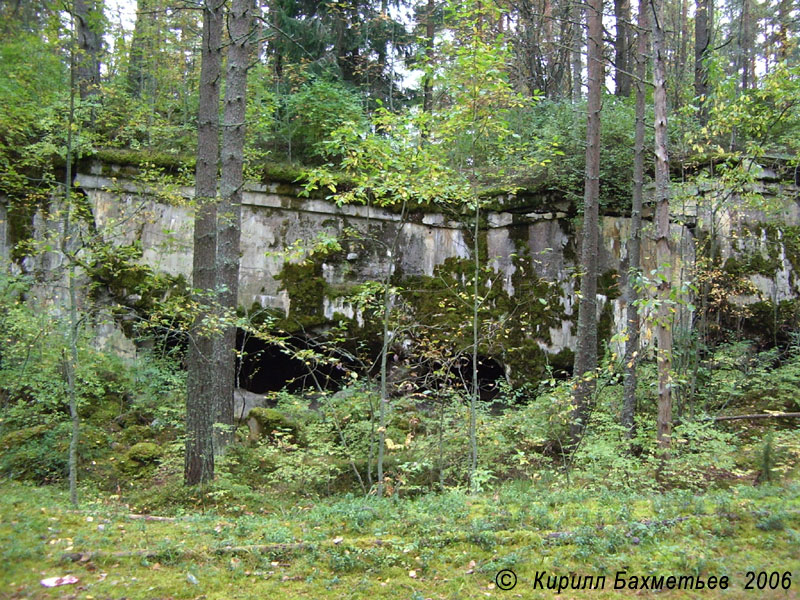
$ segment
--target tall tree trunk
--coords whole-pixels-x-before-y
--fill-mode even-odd
[[[555,44],[553,24],[553,11],[552,0],[542,0],[541,47],[541,58],[543,81],[544,85],[542,90],[547,98],[552,98],[556,96],[557,90],[554,86],[554,82],[553,77],[557,60],[557,54],[555,50]]]
[[[392,308],[392,304],[394,300],[391,290],[391,273],[384,282],[382,328],[382,345],[380,369],[380,387],[378,441],[377,472],[377,488],[376,493],[378,497],[383,497],[385,490],[384,459],[385,455],[388,396],[388,354],[391,343],[390,321]]]
[[[688,15],[688,6],[689,0],[679,0],[677,8],[678,39],[677,40],[677,63],[675,66],[674,73],[670,80],[673,85],[674,94],[672,103],[675,108],[682,106],[686,86],[685,82],[687,75],[687,63],[689,59],[689,38]]]
[[[740,16],[739,31],[737,43],[737,67],[740,75],[741,87],[742,91],[749,89],[753,83],[752,73],[753,67],[752,62],[753,48],[755,41],[755,27],[753,13],[752,0],[742,0],[742,11]]]
[[[616,32],[614,44],[615,54],[615,95],[619,97],[626,98],[630,95],[631,89],[631,82],[629,53],[630,47],[630,22],[631,18],[630,9],[630,0],[614,0],[614,9],[616,24]]]
[[[472,325],[473,329],[472,360],[472,388],[470,397],[469,428],[470,459],[469,468],[469,487],[471,493],[478,493],[476,477],[477,466],[478,446],[477,441],[477,405],[479,397],[478,362],[479,327],[479,310],[480,302],[479,291],[480,271],[481,267],[480,258],[480,199],[475,197],[475,220],[473,234],[473,260],[474,272]]]
[[[598,240],[599,218],[598,212],[600,151],[600,116],[605,75],[603,56],[602,0],[590,0],[587,6],[588,36],[588,87],[584,210],[581,259],[581,279],[577,334],[578,342],[574,366],[575,385],[571,435],[573,445],[577,444],[587,424],[590,410],[590,405],[595,388],[595,369],[597,365],[597,296]]]
[[[569,42],[571,29],[572,25],[569,23],[570,13],[570,0],[560,0],[557,6],[557,18],[560,24],[558,34],[558,48],[555,54],[556,67],[553,76],[553,98],[563,99],[570,96],[571,92],[570,69],[570,56],[571,50]]]
[[[274,73],[277,79],[282,78],[283,74],[284,61],[282,41],[280,41],[280,33],[274,32],[281,32],[283,27],[282,15],[281,0],[271,0],[268,7],[271,24],[273,28],[271,36],[271,40],[268,44],[268,51],[272,54],[274,69]]]
[[[640,274],[641,266],[642,211],[644,179],[645,106],[646,100],[645,78],[647,69],[648,37],[649,22],[647,0],[640,0],[638,11],[638,25],[637,48],[635,56],[635,87],[636,91],[634,159],[633,172],[633,187],[630,237],[628,243],[628,272],[625,291],[626,297],[627,342],[625,346],[624,369],[623,402],[621,423],[629,440],[635,436],[635,422],[637,377],[636,370],[638,362],[640,339],[640,321],[638,308],[635,303],[639,296],[634,283]]]
[[[195,200],[197,204],[194,227],[193,287],[197,292],[196,301],[201,308],[192,328],[188,356],[185,482],[188,486],[211,481],[214,476],[213,433],[213,396],[216,390],[214,383],[215,374],[212,335],[202,321],[214,312],[216,249],[216,204],[219,155],[219,106],[221,63],[221,47],[224,0],[205,0],[203,11],[203,33],[201,53],[201,80],[198,113],[198,139]]]
[[[80,96],[83,101],[99,92],[100,76],[100,57],[102,46],[104,15],[102,0],[73,0],[73,9],[77,27],[77,40],[80,53],[77,63],[77,77],[79,84]]]
[[[707,98],[709,94],[709,82],[708,61],[710,57],[710,46],[713,23],[714,0],[697,0],[695,21],[694,84],[694,91],[699,103],[699,119],[704,126],[708,120]]]
[[[77,479],[77,453],[80,435],[80,422],[77,404],[77,395],[75,374],[78,364],[78,327],[76,277],[74,257],[69,252],[71,221],[73,132],[75,120],[75,103],[76,71],[74,42],[70,47],[70,85],[66,157],[63,228],[61,242],[61,257],[68,262],[69,324],[68,340],[69,354],[64,353],[63,360],[71,421],[71,434],[68,455],[68,473],[70,502],[75,508],[78,504]]]
[[[392,278],[397,269],[398,249],[408,213],[407,212],[407,205],[404,200],[401,210],[400,225],[388,250],[387,254],[390,259],[390,267],[384,278],[382,328],[382,343],[380,369],[380,394],[378,416],[379,420],[378,435],[377,478],[377,486],[376,493],[378,497],[383,497],[385,490],[385,482],[384,467],[386,436],[387,416],[389,398],[388,383],[388,353],[394,340],[394,336],[390,326],[395,295],[391,285]]]
[[[78,396],[75,377],[79,362],[78,352],[79,324],[77,302],[77,288],[75,260],[75,256],[66,254],[66,247],[69,242],[70,230],[70,211],[69,204],[71,200],[69,190],[71,182],[67,188],[64,224],[64,255],[69,261],[68,274],[69,314],[69,357],[65,360],[71,422],[71,431],[68,462],[69,468],[69,485],[70,501],[73,506],[78,506],[77,479],[78,459],[77,455],[80,436],[80,419],[78,411]],[[71,177],[71,168],[67,173],[67,177]]]
[[[253,23],[252,0],[233,0],[230,8],[228,28],[231,39],[228,51],[222,133],[221,158],[220,204],[217,213],[217,249],[216,260],[217,284],[221,309],[231,317],[235,315],[238,297],[242,191],[244,180],[243,176],[247,74],[251,46],[250,42]],[[218,370],[216,381],[217,389],[214,395],[214,411],[215,421],[214,442],[215,454],[220,455],[233,438],[236,347],[236,325],[225,321],[222,335],[215,338],[214,361]]]
[[[571,59],[572,81],[572,98],[573,102],[579,102],[582,96],[582,73],[583,69],[582,56],[584,36],[583,23],[584,9],[582,3],[571,0],[571,15],[573,22]]]
[[[665,71],[663,16],[663,0],[651,0],[653,16],[654,111],[655,127],[655,191],[656,208],[655,219],[656,241],[656,254],[660,281],[658,287],[659,306],[656,318],[656,328],[658,379],[658,399],[657,440],[665,456],[669,451],[672,421],[671,376],[672,333],[669,300],[671,283],[670,224],[669,212],[670,192]]]
[[[792,9],[792,0],[780,0],[778,7],[778,40],[779,44],[778,55],[778,60],[784,61],[788,58],[791,45],[790,39],[794,28],[791,15]]]
[[[424,77],[423,90],[423,111],[427,113],[431,113],[433,106],[433,58],[435,35],[435,0],[428,0],[426,11],[426,29],[425,50],[426,72]]]
[[[153,92],[154,73],[150,61],[155,52],[154,37],[158,31],[155,12],[155,6],[153,0],[137,0],[137,14],[131,42],[127,75],[127,85],[129,93],[136,98]]]

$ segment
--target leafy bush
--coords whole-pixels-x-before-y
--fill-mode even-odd
[[[20,299],[29,286],[26,279],[5,277],[0,282],[0,471],[8,477],[44,482],[57,481],[66,476],[66,465],[71,428],[64,371],[64,362],[67,350],[63,318],[59,317],[56,308],[33,307]],[[130,465],[153,462],[141,453],[147,450],[161,452],[153,442],[137,443],[146,438],[170,439],[183,425],[182,396],[183,376],[174,364],[142,352],[132,364],[111,353],[99,350],[93,344],[90,331],[86,328],[78,342],[78,364],[75,374],[81,430],[78,452],[80,473],[101,480],[116,479],[112,465],[112,435],[117,435],[115,443],[134,444],[130,455],[123,459]],[[146,424],[148,428],[143,434],[142,427]]]
[[[560,190],[578,203],[582,202],[585,164],[585,106],[568,102],[542,101],[532,107],[517,111],[512,115],[512,127],[522,138],[552,140],[549,161],[534,177],[529,187],[546,191]],[[600,188],[600,205],[611,211],[630,211],[632,172],[631,150],[634,145],[634,109],[630,103],[606,95],[601,116],[602,124]],[[653,145],[652,139],[644,145],[649,148]],[[646,160],[651,161],[650,153],[646,153]]]
[[[95,129],[104,146],[116,148],[143,149],[162,152],[173,157],[183,154],[192,154],[196,143],[196,125],[194,117],[197,108],[187,106],[178,108],[166,99],[159,107],[154,106],[152,99],[132,97],[125,88],[126,84],[118,79],[103,87],[103,102],[95,109]]]
[[[345,123],[356,123],[361,130],[366,126],[359,96],[340,83],[319,77],[312,77],[291,91],[276,98],[261,84],[256,83],[257,91],[249,107],[249,114],[254,120],[251,147],[258,149],[274,150],[287,157],[289,162],[296,161],[312,163],[318,163],[326,156],[322,143],[331,138],[332,132]]]
[[[4,434],[0,439],[0,474],[13,479],[30,481],[38,483],[52,483],[64,480],[67,476],[67,461],[71,424],[65,421],[54,425],[42,425],[15,430]],[[79,464],[85,467],[108,452],[110,445],[110,436],[100,428],[90,426],[84,426],[78,454]]]
[[[56,328],[56,322],[47,312],[36,315],[20,304],[0,316],[0,327],[4,335],[2,350],[3,360],[0,370],[0,387],[3,391],[5,399],[3,428],[31,426],[44,422],[57,422],[67,417],[66,386],[63,374],[63,366],[65,347],[63,333]],[[79,348],[79,363],[76,372],[76,379],[79,392],[79,410],[84,417],[103,410],[102,421],[121,412],[125,391],[130,383],[118,357],[97,351],[88,344],[89,339],[83,339]]]

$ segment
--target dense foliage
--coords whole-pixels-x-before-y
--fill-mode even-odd
[[[792,345],[783,356],[776,349],[758,352],[749,344],[741,342],[720,346],[701,368],[696,394],[680,405],[675,451],[657,483],[650,473],[659,466],[654,440],[654,372],[651,365],[642,366],[637,454],[630,454],[618,419],[621,364],[604,364],[591,430],[574,456],[564,454],[570,416],[570,384],[550,378],[535,387],[503,386],[494,401],[480,406],[481,489],[489,489],[496,481],[533,478],[558,487],[579,481],[582,486],[643,489],[651,486],[702,489],[724,482],[773,480],[794,472],[800,463],[800,436],[789,420],[765,437],[763,426],[739,422],[716,424],[705,416],[719,412],[800,411],[795,390],[800,377],[800,347]],[[96,349],[87,337],[80,344],[79,405],[84,426],[79,454],[81,473],[102,490],[120,489],[144,509],[153,510],[171,505],[180,479],[183,376],[171,356],[141,350],[133,363]],[[358,491],[374,482],[377,388],[351,373],[353,383],[337,392],[316,393],[310,409],[307,397],[281,392],[272,397],[278,417],[268,417],[263,438],[252,440],[246,426],[239,427],[239,443],[226,456],[218,482],[209,489],[207,499],[228,503],[232,497],[253,498],[267,491],[282,497],[323,495],[338,491]],[[20,301],[28,286],[23,278],[6,279],[2,289],[2,369],[3,406],[0,424],[0,469],[4,476],[41,483],[62,481],[66,474],[65,449],[69,418],[64,402],[63,363],[67,337],[54,312]],[[399,381],[387,420],[387,476],[392,493],[403,496],[462,485],[466,474],[468,407],[457,389],[446,386],[447,374],[439,385],[408,394]],[[167,486],[155,495],[152,486]]]

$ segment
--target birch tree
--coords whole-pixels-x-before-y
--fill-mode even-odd
[[[658,401],[657,434],[658,443],[666,455],[670,445],[672,418],[671,383],[670,375],[672,346],[671,313],[669,302],[671,284],[670,223],[670,188],[667,120],[667,101],[665,79],[664,39],[663,18],[663,0],[650,0],[653,17],[653,49],[655,144],[655,177],[656,211],[655,216],[656,254],[659,278],[657,292],[659,301],[656,328],[658,376]]]

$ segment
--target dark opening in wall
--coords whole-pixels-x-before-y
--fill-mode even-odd
[[[312,367],[292,355],[279,345],[251,336],[246,336],[241,328],[237,333],[237,347],[242,355],[237,361],[237,369],[238,377],[237,386],[257,394],[279,391],[283,389],[293,393],[308,391],[328,390],[335,391],[340,389],[347,374],[345,368],[334,365],[323,364]],[[310,347],[309,341],[299,337],[293,337],[287,341],[287,346],[304,351]]]
[[[505,378],[505,371],[502,365],[497,361],[490,357],[478,356],[478,378],[479,396],[482,401],[490,401],[496,398],[500,390],[500,384]],[[472,360],[471,356],[464,356],[456,368],[456,372],[457,384],[462,384],[470,393],[472,389]]]

